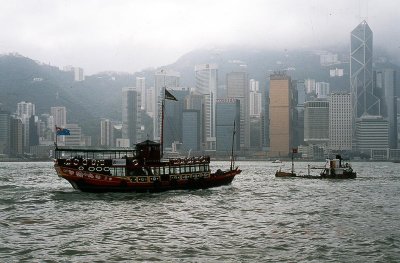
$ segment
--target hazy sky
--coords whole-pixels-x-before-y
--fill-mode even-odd
[[[57,66],[71,65],[83,67],[87,74],[108,70],[134,72],[147,67],[159,66],[171,63],[187,52],[197,48],[207,48],[240,45],[260,48],[289,49],[296,47],[313,48],[336,44],[347,45],[350,40],[350,31],[365,19],[369,24],[374,33],[374,45],[386,47],[399,58],[400,50],[400,0],[394,0],[244,0],[111,0],[0,0],[0,53],[15,52],[34,59]]]

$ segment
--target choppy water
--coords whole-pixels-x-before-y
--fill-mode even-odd
[[[356,180],[314,180],[294,178],[275,178],[273,174],[278,165],[264,162],[238,162],[243,171],[229,186],[205,190],[141,194],[117,193],[97,194],[76,192],[68,182],[57,177],[50,163],[0,163],[0,262],[166,262],[396,262],[400,261],[400,204],[398,195],[400,191],[400,164],[386,163],[354,163],[353,167],[359,173]],[[228,163],[216,162],[215,168],[227,167]],[[296,163],[299,168],[307,163]]]

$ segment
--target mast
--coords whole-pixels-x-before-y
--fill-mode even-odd
[[[231,161],[230,168],[231,172],[233,170],[234,162],[234,145],[235,129],[235,119],[234,121],[233,129],[232,140],[231,156]]]

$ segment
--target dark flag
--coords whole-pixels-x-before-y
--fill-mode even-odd
[[[165,99],[172,100],[178,101],[177,100],[175,97],[176,96],[173,96],[166,88],[165,90]]]
[[[67,129],[59,127],[56,127],[56,134],[57,136],[70,135],[70,131]]]

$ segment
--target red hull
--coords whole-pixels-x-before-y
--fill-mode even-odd
[[[230,184],[236,175],[241,173],[241,169],[238,169],[215,173],[204,173],[188,174],[180,176],[174,176],[179,179],[172,179],[164,180],[159,176],[143,176],[132,180],[132,177],[125,176],[121,177],[104,175],[96,172],[83,171],[70,167],[62,167],[56,164],[55,168],[59,176],[69,181],[74,188],[86,192],[159,192],[171,190],[199,189],[203,189]]]

